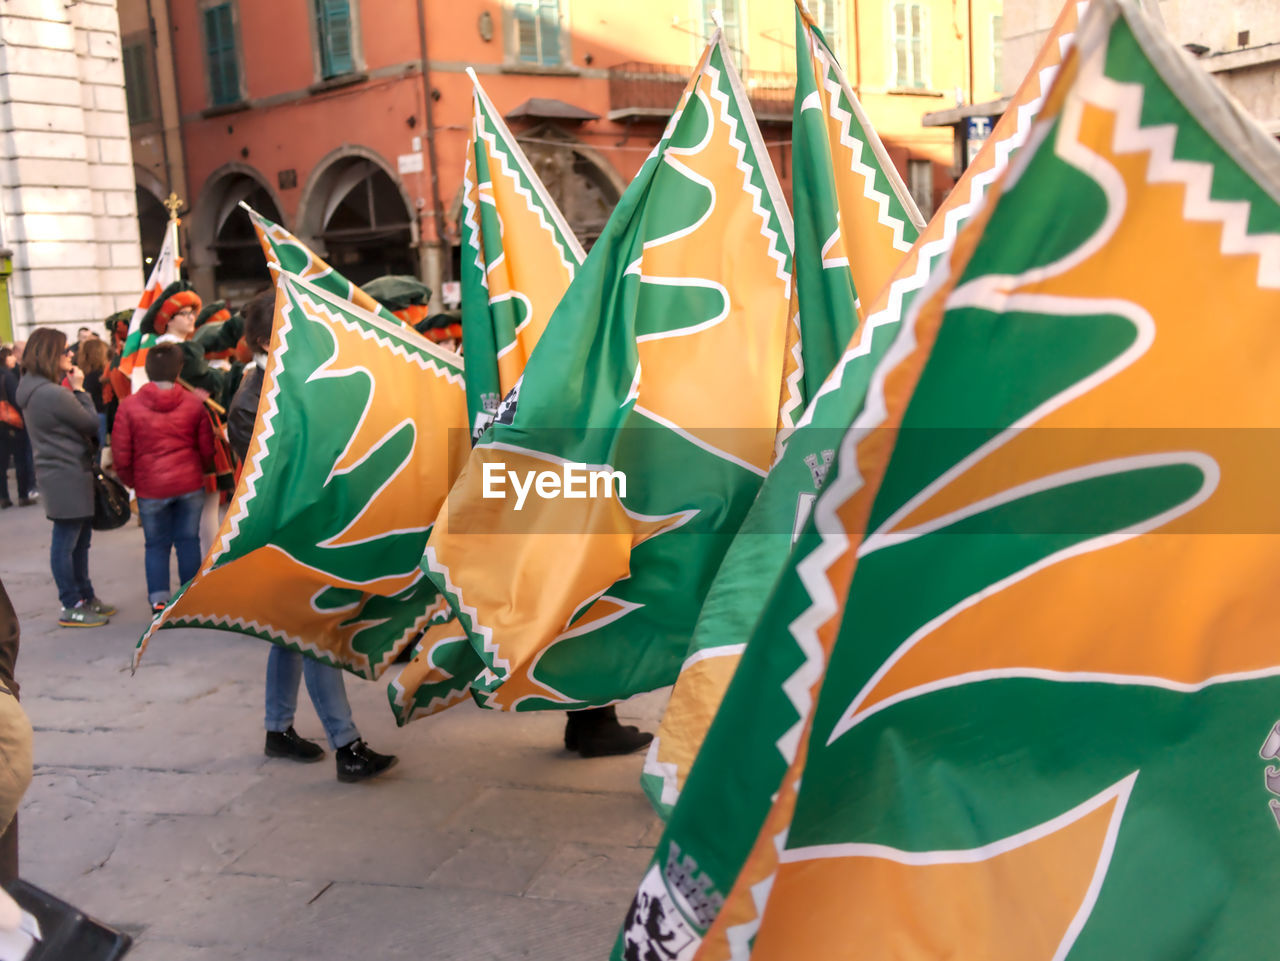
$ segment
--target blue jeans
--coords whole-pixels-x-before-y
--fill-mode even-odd
[[[102,454],[107,445],[107,413],[99,412],[97,416],[99,425],[98,432],[98,448],[95,454],[95,463],[100,466]]]
[[[66,608],[74,607],[82,600],[91,600],[95,595],[88,573],[88,554],[92,530],[91,518],[71,520],[54,520],[50,556],[52,574],[57,588],[62,606]]]
[[[186,494],[165,498],[138,498],[138,504],[145,540],[144,563],[149,603],[166,602],[170,598],[169,581],[171,548],[176,549],[180,582],[184,584],[197,574],[200,564],[199,523],[204,500],[203,488]]]
[[[330,748],[335,749],[348,745],[359,738],[345,690],[342,671],[273,644],[267,662],[265,704],[265,729],[270,732],[282,732],[292,725],[296,709],[300,679],[305,678],[308,692],[325,732]]]

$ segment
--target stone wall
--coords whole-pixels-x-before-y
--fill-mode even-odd
[[[130,140],[115,0],[0,0],[0,243],[14,250],[14,272],[10,290],[15,335],[21,338],[37,325],[62,326],[73,336],[79,325],[101,330],[100,321],[114,311],[135,305],[143,284]]]

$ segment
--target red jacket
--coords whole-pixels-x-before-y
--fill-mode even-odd
[[[166,390],[148,382],[137,392],[121,401],[114,423],[111,442],[113,465],[121,480],[134,489],[140,498],[164,498],[182,495],[203,488],[205,471],[213,459],[213,435],[209,417],[200,398],[178,385]]]

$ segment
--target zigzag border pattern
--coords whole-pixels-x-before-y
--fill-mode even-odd
[[[884,377],[915,344],[908,330],[903,332],[877,367],[864,410],[847,433],[840,450],[841,470],[814,506],[815,523],[822,536],[822,543],[797,565],[797,573],[812,603],[791,625],[791,634],[806,659],[781,685],[799,718],[776,743],[789,768],[796,757],[802,735],[808,726],[813,708],[813,686],[819,682],[825,667],[825,652],[816,629],[838,611],[838,602],[826,573],[849,548],[849,540],[831,504],[844,502],[861,489],[864,480],[858,469],[856,451],[860,437],[882,423],[887,412],[875,389],[882,389]],[[905,295],[917,291],[913,306],[925,301],[931,275],[942,275],[960,228],[981,208],[988,188],[1006,168],[1010,155],[1024,142],[1064,57],[1074,41],[1075,24],[1069,24],[1057,41],[1059,59],[1023,82],[1036,84],[1014,114],[1014,129],[1004,139],[987,143],[993,164],[969,180],[969,195],[944,213],[942,238],[918,246],[914,272],[889,283],[887,307],[866,319],[859,343],[846,353],[807,408],[799,427],[811,422],[818,398],[839,388],[847,365],[869,352],[874,329],[889,323],[902,323]],[[725,931],[732,961],[746,961],[776,874],[776,869],[750,888],[757,911],[752,919]],[[780,850],[785,844],[785,829],[773,841]],[[1076,22],[1088,1],[1076,4]]]
[[[893,245],[896,250],[907,252],[913,245],[904,238],[906,222],[892,215],[890,194],[876,188],[880,179],[889,180],[886,172],[863,161],[862,154],[871,145],[867,130],[858,122],[863,137],[854,137],[851,130],[855,121],[853,113],[840,107],[839,98],[842,94],[854,102],[852,91],[848,89],[838,65],[815,40],[810,29],[810,38],[813,59],[823,67],[823,73],[819,82],[828,93],[828,114],[839,123],[841,144],[849,150],[853,159],[852,172],[862,178],[864,185],[863,196],[877,205],[879,223],[893,230]],[[895,194],[899,203],[909,212],[916,206],[908,195],[904,199],[891,181],[886,188]],[[874,129],[869,134],[875,136]]]

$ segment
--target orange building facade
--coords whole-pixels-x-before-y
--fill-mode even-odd
[[[165,214],[158,202],[172,190],[184,199],[185,262],[200,292],[239,300],[267,280],[241,201],[281,222],[358,283],[387,272],[416,273],[442,296],[456,272],[461,182],[471,110],[470,66],[521,141],[575,230],[588,246],[655,142],[717,16],[722,20],[785,190],[790,188],[790,116],[795,65],[793,5],[786,0],[269,0],[120,0],[119,8],[144,256],[154,256]],[[999,96],[999,0],[918,1],[821,0],[814,6],[893,157],[926,213],[950,186],[952,150],[948,132],[920,126],[921,114],[960,102]]]

